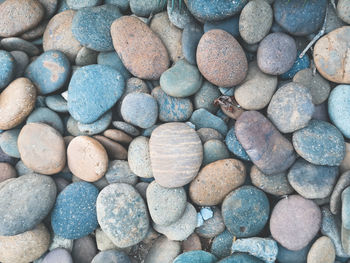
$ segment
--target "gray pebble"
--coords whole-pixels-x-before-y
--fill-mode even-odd
[[[337,214],[340,212],[341,206],[341,194],[343,191],[343,190],[349,186],[350,186],[350,171],[347,171],[342,174],[341,175],[338,180],[333,189],[333,191],[331,195],[330,204],[330,210],[333,214]]]

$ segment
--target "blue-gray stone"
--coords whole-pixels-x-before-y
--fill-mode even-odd
[[[66,122],[66,130],[68,134],[68,135],[77,136],[84,135],[84,133],[79,130],[78,127],[78,121],[77,121],[73,118],[70,115],[68,119]]]
[[[25,52],[21,51],[10,51],[11,54],[15,60],[15,75],[14,73],[15,78],[17,78],[22,77],[26,67],[28,66],[29,62],[29,58],[27,54]],[[6,67],[5,68],[6,70]]]
[[[343,134],[346,138],[350,138],[350,85],[339,85],[333,89],[330,94],[328,101],[328,113],[331,120],[334,124]]]
[[[300,51],[297,53],[297,57],[291,69],[290,69],[286,72],[280,75],[281,79],[285,79],[284,80],[288,79],[292,79],[295,75],[298,72],[304,69],[309,68],[310,64],[310,60],[308,55],[306,53],[301,59],[299,56],[301,52]]]
[[[36,99],[35,106],[35,108],[46,107],[45,98],[44,96],[38,95]]]
[[[188,0],[187,6],[190,11],[198,20],[203,21],[215,21],[222,20],[229,17],[233,16],[241,11],[248,1],[246,0]]]
[[[45,103],[47,106],[47,107],[56,112],[62,113],[66,113],[68,112],[68,108],[67,101],[60,95],[53,95],[45,97]]]
[[[141,134],[141,135],[146,137],[150,137],[154,129],[155,130],[159,125],[160,124],[156,124],[154,125],[149,128],[143,130]]]
[[[122,131],[123,131],[128,134],[135,137],[140,135],[140,131],[132,125],[128,123],[120,121],[115,121],[112,123],[114,127]]]
[[[337,128],[330,124],[326,122],[317,120],[311,120],[308,126],[293,133],[293,145],[296,151],[301,157],[310,162],[314,164],[320,165],[337,166],[341,163],[344,158],[345,152],[345,144],[344,139],[341,133]]]
[[[199,109],[195,111],[194,111],[190,119],[190,123],[191,121],[196,127],[196,129],[205,128],[212,128],[218,131],[223,135],[225,136],[227,132],[228,129],[226,124],[223,120],[204,109]]]
[[[278,245],[278,253],[277,258],[278,262],[283,263],[305,263],[307,259],[307,255],[313,242],[310,242],[307,246],[300,250],[295,251],[289,250],[280,245]]]
[[[129,184],[134,185],[137,183],[138,179],[137,175],[134,174],[131,170],[127,161],[121,160],[112,160],[114,161],[110,161],[108,165],[108,169],[105,175],[105,177],[109,184],[116,183],[125,183]]]
[[[55,202],[57,189],[54,180],[47,176],[32,174],[24,175],[13,180],[5,185],[0,192],[0,212],[2,219],[0,222],[0,236],[13,236],[27,231],[34,228],[38,224],[48,215]]]
[[[18,150],[17,143],[18,136],[20,132],[20,129],[12,129],[10,130],[4,131],[0,136],[0,148],[8,155],[15,158],[20,158],[20,154]]]
[[[54,233],[64,238],[71,239],[77,239],[86,236],[96,229],[98,225],[96,213],[96,202],[98,194],[98,189],[92,184],[85,182],[78,182],[68,185],[58,196],[54,208],[51,215],[51,223]]]
[[[303,36],[308,35],[315,32],[322,26],[326,12],[328,1],[326,0],[295,0],[291,1],[281,0],[276,0],[274,3],[274,17],[277,23],[283,27],[287,32],[293,35],[299,36]]]
[[[88,135],[93,135],[98,134],[102,132],[108,128],[112,121],[112,112],[113,111],[109,110],[98,119],[94,122],[89,124],[80,123],[80,122],[77,123],[77,127],[83,134]]]
[[[79,9],[86,7],[91,7],[96,6],[100,4],[101,4],[102,0],[66,0],[66,2],[70,9],[78,10]]]
[[[214,100],[218,98],[221,94],[219,90],[216,86],[211,83],[207,81],[204,81],[200,89],[195,95],[193,100],[194,100],[195,109],[203,108],[212,113],[215,114],[217,111],[219,107],[215,105],[214,104]]]
[[[270,209],[269,202],[264,192],[253,186],[243,186],[229,193],[224,200],[222,206],[222,215],[227,229],[234,235],[238,237],[251,237],[260,233],[268,221]],[[242,204],[239,206],[236,204]]]
[[[0,162],[4,162],[9,163],[13,165],[15,165],[17,160],[16,158],[10,156],[3,152],[3,151],[0,146]]]
[[[219,258],[223,258],[228,257],[231,253],[231,248],[234,236],[227,230],[226,230],[220,234],[216,237],[214,239],[212,243],[210,252]]]
[[[210,140],[204,143],[203,148],[203,160],[202,164],[203,166],[216,161],[228,158],[230,157],[230,154],[226,146],[222,141],[213,139],[215,140]]]
[[[41,262],[42,263],[58,263],[62,262],[67,263],[73,263],[73,260],[71,255],[66,249],[62,248],[56,248],[48,253],[43,259]]]
[[[290,169],[288,173],[288,180],[290,184],[299,194],[305,198],[309,199],[313,199],[326,198],[331,194],[339,173],[339,170],[337,166],[327,166],[315,165],[308,162],[301,158],[296,161]]]
[[[203,221],[203,224],[196,228],[195,232],[201,237],[206,238],[213,238],[217,236],[225,230],[225,226],[223,220],[220,209],[216,207],[213,207],[213,211],[208,207],[209,208],[205,207],[200,210],[200,214]]]
[[[184,28],[182,35],[182,52],[184,56],[185,59],[190,63],[194,65],[196,65],[196,52],[198,44],[200,40],[204,33],[201,25],[196,23],[188,23]]]
[[[183,1],[177,1],[167,0],[167,11],[168,17],[171,23],[177,27],[181,29],[183,29],[187,24],[195,22],[194,18],[189,11],[186,5]]]
[[[226,145],[229,151],[242,160],[249,161],[250,161],[250,159],[246,152],[238,140],[235,134],[235,132],[234,125],[227,133],[225,140]]]
[[[168,95],[159,87],[152,90],[152,96],[156,99],[158,103],[159,113],[159,119],[164,122],[178,122],[176,121],[184,122],[188,120],[191,116],[193,111],[193,106],[191,100],[188,98],[176,98]]]
[[[73,75],[70,81],[68,89],[68,108],[71,115],[77,121],[84,123],[91,123],[95,121],[113,106],[121,96],[123,94],[125,86],[125,81],[122,75],[117,71],[110,67],[102,65],[89,65],[78,69]]]
[[[167,3],[167,1],[151,0],[130,0],[130,8],[133,14],[143,17],[147,17],[151,14],[155,14],[158,13],[163,10]]]
[[[70,7],[68,5],[66,0],[58,0],[57,13],[61,13],[62,12],[70,9]]]
[[[231,256],[221,260],[216,263],[261,263],[265,262],[255,257],[248,254],[242,253],[236,253],[232,255]]]
[[[53,111],[48,108],[44,107],[41,107],[36,109],[31,113],[27,119],[26,123],[38,123],[38,122],[47,124],[54,128],[62,134],[64,133],[64,126],[62,121],[59,115]]]
[[[22,176],[22,175],[35,173],[35,172],[26,166],[25,165],[21,160],[20,160],[16,163],[15,168],[17,172],[18,176]]]
[[[204,32],[215,29],[220,29],[225,31],[229,33],[233,36],[236,37],[240,36],[239,31],[239,17],[238,15],[230,18],[219,21],[213,22],[206,22],[204,25]]]
[[[343,190],[341,197],[342,201],[342,227],[349,230],[350,228],[350,187],[347,187],[347,188]]]
[[[195,251],[191,251],[183,253],[178,256],[174,259],[173,263],[190,263],[188,262],[197,263],[213,263],[217,262],[217,258],[215,256],[208,252],[201,250],[193,250]]]
[[[97,64],[109,66],[115,69],[120,72],[123,76],[125,80],[129,79],[131,76],[130,72],[125,67],[117,53],[115,51],[111,51],[109,52],[100,52],[97,57]]]
[[[104,0],[104,4],[110,4],[118,6],[121,11],[126,12],[129,7],[129,0]]]
[[[114,50],[110,30],[112,23],[118,18],[122,16],[120,12],[118,7],[114,5],[103,5],[101,6],[84,8],[79,10],[75,15],[72,22],[72,27],[71,29],[74,36],[80,43],[82,45],[93,50],[100,51],[110,51]]]
[[[0,72],[0,89],[4,88],[9,84],[13,77],[15,72],[15,60],[13,56],[8,52],[3,50],[0,50],[0,65],[1,63]]]
[[[10,38],[5,38],[0,41],[1,44],[4,49],[8,51],[12,51],[17,50],[25,52],[28,56],[35,56],[39,54],[40,54],[40,50],[34,44],[30,42],[17,37],[8,37]]]
[[[131,262],[128,256],[125,252],[121,251],[113,250],[107,250],[99,252],[96,256],[95,256],[91,262],[92,263],[131,263]]]
[[[234,96],[235,91],[235,87],[226,88],[224,87],[219,87],[219,89],[222,95],[230,96]]]

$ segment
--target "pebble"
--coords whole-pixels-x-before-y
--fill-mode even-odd
[[[201,129],[197,130],[197,133],[201,140],[203,144],[205,142],[213,139],[216,140],[223,140],[223,136],[216,130],[211,128],[199,128]]]
[[[50,243],[50,234],[44,224],[39,224],[32,229],[17,235],[7,236],[0,236],[0,261],[4,263],[11,263],[16,262],[20,263],[31,262],[39,258],[46,252],[49,247]]]
[[[74,244],[72,252],[73,260],[74,262],[85,263],[91,263],[92,260],[97,253],[98,253],[94,239],[89,236],[84,236],[84,237],[74,240]]]
[[[117,183],[106,186],[100,193],[97,199],[97,216],[99,224],[103,230],[116,246],[122,248],[134,245],[138,243],[144,239],[149,229],[149,220],[146,205],[138,192],[131,185]]]
[[[185,252],[196,250],[201,250],[202,248],[201,242],[199,237],[195,232],[191,234],[186,240],[182,241],[182,251]]]
[[[278,262],[285,263],[305,263],[307,259],[307,255],[309,251],[312,244],[312,242],[310,242],[307,246],[300,250],[296,250],[296,251],[289,250],[280,245],[278,245],[278,253],[277,258]]]
[[[124,91],[125,83],[123,76],[117,71],[108,66],[100,65],[90,65],[88,66],[82,67],[74,73],[70,81],[68,89],[68,108],[71,115],[77,121],[84,123],[91,123],[95,121],[113,106],[121,96]]]
[[[341,197],[342,205],[341,215],[342,223],[342,228],[348,230],[350,227],[350,222],[348,214],[349,214],[349,195],[350,187],[347,187],[347,188],[343,190]],[[342,234],[342,239],[344,239],[344,237]]]
[[[202,26],[197,23],[193,22],[185,25],[182,34],[182,53],[184,57],[190,64],[195,65],[196,65],[196,53],[198,44],[203,34],[204,34]]]
[[[129,0],[130,4],[130,8],[132,12],[133,13],[138,16],[144,17],[148,17],[151,14],[155,14],[159,12],[164,9],[165,5],[166,5],[166,1],[160,2],[157,0]]]
[[[345,156],[342,162],[339,167],[340,171],[340,173],[342,173],[348,170],[350,170],[350,143],[345,142],[345,146],[346,150]]]
[[[150,150],[150,158],[153,174],[157,183],[164,187],[170,188],[183,186],[192,181],[192,180],[197,174],[201,165],[203,157],[203,148],[199,137],[193,129],[183,123],[174,123],[161,124],[152,132],[149,144]]]
[[[219,258],[223,258],[227,257],[231,255],[231,248],[233,241],[233,236],[226,228],[226,230],[214,238],[211,247],[210,252],[214,255]]]
[[[29,168],[38,173],[50,175],[62,171],[66,163],[66,149],[63,138],[57,130],[46,124],[42,123],[29,123],[22,128],[17,140],[18,147],[23,163]]]
[[[350,24],[350,8],[349,6],[350,2],[347,0],[339,0],[337,4],[337,13],[340,19],[341,18],[345,23]]]
[[[62,262],[67,263],[73,263],[73,260],[71,254],[66,250],[62,248],[58,248],[51,251],[46,255],[41,263],[58,263]]]
[[[129,7],[129,0],[105,0],[104,3],[106,4],[110,4],[117,5],[121,10],[121,11],[125,12]]]
[[[70,252],[72,252],[73,244],[73,240],[69,239],[66,239],[59,236],[54,233],[52,233],[51,242],[49,249],[50,251],[55,249],[58,248],[63,248]]]
[[[0,162],[0,183],[1,183],[11,178],[13,178],[17,177],[17,173],[15,169],[12,165],[4,162]]]
[[[173,263],[182,263],[193,262],[208,263],[212,263],[217,262],[217,258],[215,256],[208,252],[201,250],[194,250],[196,251],[191,251],[180,254],[179,256],[174,259]]]
[[[11,81],[14,76],[17,65],[16,66],[16,61],[13,55],[10,53],[4,50],[0,50],[0,62],[2,66],[0,70],[0,89],[5,88]]]
[[[64,134],[64,126],[62,121],[59,115],[53,111],[46,107],[40,107],[36,109],[28,116],[26,123],[44,123],[50,126],[56,130],[61,134]]]
[[[277,78],[278,77],[266,74],[260,70],[255,60],[249,63],[248,68],[248,72],[246,77],[244,81],[235,89],[234,96],[238,104],[245,109],[250,110],[260,110],[266,107],[270,101],[272,96],[275,92],[277,85]]]
[[[97,254],[93,259],[91,262],[92,263],[103,263],[108,262],[125,263],[129,263],[131,262],[128,256],[125,252],[121,251],[113,250],[105,250],[107,251],[102,251]]]
[[[277,23],[285,30],[291,34],[297,36],[305,36],[315,32],[320,29],[323,23],[326,14],[326,10],[328,5],[328,1],[324,0],[318,1],[310,1],[306,2],[303,0],[297,0],[290,3],[283,0],[275,0],[274,3],[274,16]]]
[[[281,79],[292,79],[295,75],[297,73],[302,70],[307,69],[310,67],[310,60],[308,55],[306,53],[301,59],[300,56],[300,52],[298,52],[297,55],[297,57],[291,69],[281,75]]]
[[[292,37],[284,33],[279,32],[275,33],[272,33],[266,36],[260,43],[257,52],[257,62],[260,70],[267,74],[274,75],[279,75],[284,73],[291,69],[296,59],[297,55],[297,49],[295,41]]]
[[[235,130],[233,126],[227,133],[225,140],[226,145],[229,151],[239,158],[239,159],[247,161],[250,161],[250,159],[246,152],[238,140],[235,134]]]
[[[183,29],[187,26],[185,25],[195,22],[195,20],[191,13],[189,11],[186,4],[181,3],[174,1],[174,2],[167,0],[167,16],[168,16],[171,23],[178,28]]]
[[[127,134],[122,131],[114,129],[108,129],[103,132],[103,134],[104,136],[114,141],[119,142],[124,144],[128,144],[132,141],[132,137],[131,137]]]
[[[315,45],[313,54],[314,60],[315,65],[319,73],[325,78],[333,82],[345,84],[350,84],[350,74],[347,69],[349,66],[348,61],[345,60],[348,51],[350,38],[350,26],[343,26],[332,31],[318,40]]]
[[[306,128],[296,131],[293,135],[293,145],[297,153],[303,158],[309,162],[318,165],[338,166],[342,161],[345,155],[345,146],[344,139],[342,135],[338,129],[332,125],[326,122],[317,120],[311,120]]]
[[[312,98],[311,94],[308,89],[301,85],[296,83],[291,82],[280,87],[277,91],[273,96],[267,109],[268,117],[277,128],[283,133],[290,133],[300,129],[306,127],[311,119],[314,111],[314,106],[312,102]]]
[[[105,175],[105,177],[107,180],[109,184],[116,183],[125,183],[129,184],[134,185],[137,183],[138,179],[136,175],[132,172],[127,161],[119,160],[112,160],[114,161],[110,161],[108,165],[108,169]]]
[[[293,251],[302,249],[312,240],[320,229],[321,221],[321,213],[320,209],[313,201],[305,199],[298,195],[292,195],[279,201],[273,209],[270,220],[270,229],[272,237],[283,246],[288,249]]]
[[[132,136],[138,136],[140,135],[140,131],[132,125],[125,122],[119,121],[113,121],[112,123],[114,127]]]
[[[217,205],[221,203],[227,195],[229,193],[243,184],[245,180],[246,174],[245,168],[242,162],[238,160],[234,159],[225,159],[214,162],[203,167],[198,174],[190,184],[189,193],[191,199],[195,204],[205,206]]]
[[[75,59],[75,62],[76,66],[84,66],[92,64],[97,64],[97,57],[99,53],[97,51],[90,49],[86,47],[82,47],[79,51]]]
[[[149,139],[148,138],[143,136],[140,136],[136,138],[130,143],[128,150],[128,161],[131,171],[137,175],[137,176],[145,178],[152,178],[153,176],[151,163]]]
[[[61,113],[66,113],[68,112],[68,108],[67,101],[60,95],[53,95],[45,97],[45,103],[47,106],[47,107],[56,112]]]
[[[147,263],[158,263],[171,262],[180,254],[181,250],[181,243],[177,241],[173,241],[166,238],[166,237],[162,236],[157,239],[152,246],[147,254],[147,255],[144,262]]]
[[[333,214],[337,215],[340,211],[341,205],[341,194],[346,187],[350,186],[350,172],[346,171],[344,172],[343,172],[337,181],[333,189],[330,200],[330,210],[332,213]]]
[[[116,249],[117,248],[114,244],[109,238],[103,231],[101,228],[97,228],[95,232],[96,241],[97,247],[98,250],[103,251],[112,249]]]
[[[239,20],[239,32],[242,38],[246,43],[251,44],[255,44],[260,42],[269,32],[272,25],[273,19],[273,11],[271,7],[268,2],[259,0],[253,0],[248,2],[243,9],[240,15]]]
[[[219,160],[226,159],[230,157],[230,154],[226,146],[222,141],[218,140],[210,140],[203,144],[203,160],[202,165],[206,165],[210,163],[212,163]]]
[[[27,174],[31,174],[35,172],[34,171],[25,166],[25,164],[20,160],[16,163],[15,167],[18,174],[20,176]]]
[[[167,226],[172,224],[179,220],[183,214],[186,208],[187,203],[187,199],[185,190],[181,187],[177,188],[166,188],[159,185],[155,180],[147,186],[146,196],[149,213],[154,223],[158,225]]]
[[[23,33],[19,36],[20,38],[28,41],[36,41],[36,40],[41,38],[44,32],[49,21],[49,20],[43,20],[43,21],[33,28]],[[31,43],[35,44],[33,42]],[[49,17],[47,18],[49,19]],[[57,4],[57,1],[56,2]]]
[[[3,132],[0,136],[0,146],[3,151],[8,155],[15,158],[20,158],[20,154],[18,150],[17,142],[20,131],[20,129],[13,129]]]
[[[5,129],[3,130],[11,129],[22,123],[34,108],[35,104],[36,96],[36,88],[30,80],[26,78],[18,78],[10,83],[2,92],[0,95],[0,129]],[[22,103],[14,103],[19,100]]]
[[[235,37],[239,37],[240,36],[239,29],[239,15],[235,15],[235,16],[222,20],[210,22],[205,22],[204,25],[203,30],[204,28],[204,32],[207,32],[214,29],[220,29],[225,31],[229,33],[233,36]]]
[[[285,171],[295,162],[295,155],[292,144],[284,137],[277,130],[268,119],[267,119],[260,113],[256,111],[246,111],[237,119],[235,126],[235,131],[237,138],[245,150],[252,161],[263,173],[268,175],[273,174],[277,174]]]
[[[127,150],[120,144],[103,136],[97,135],[93,136],[93,138],[97,140],[105,149],[110,159],[123,160],[127,159]]]
[[[38,48],[32,43],[28,41],[24,40],[20,38],[14,37],[9,37],[11,38],[6,38],[1,40],[1,44],[3,48],[9,51],[13,51],[17,50],[25,52],[27,55],[31,56],[35,56],[39,54],[40,52],[39,48]]]
[[[257,258],[248,254],[242,253],[237,253],[232,255],[231,256],[226,258],[219,261],[217,262],[220,263],[229,263],[233,262],[242,263],[261,263],[265,261],[260,260]]]
[[[169,95],[175,97],[181,98],[190,96],[196,93],[200,89],[202,82],[202,77],[200,73],[196,67],[190,64],[186,60],[180,59],[182,60],[177,61],[173,66],[162,74],[160,80],[160,85],[163,91]]]
[[[66,0],[66,2],[68,6],[70,9],[74,9],[76,10],[81,9],[87,7],[92,7],[98,5],[103,1],[99,0]]]
[[[127,83],[129,83],[130,80],[129,79],[131,76],[130,72],[126,69],[117,53],[114,51],[111,51],[107,52],[99,52],[97,58],[97,64],[109,66],[115,69],[120,72],[123,76],[125,80],[129,80],[128,81]],[[128,84],[127,84],[125,93],[127,93],[128,88]]]
[[[142,79],[148,79],[152,80],[159,79],[162,73],[168,69],[169,65],[169,58],[167,50],[160,38],[144,23],[137,18],[129,16],[124,16],[114,21],[111,27],[111,34],[114,47],[126,68],[135,76]],[[142,0],[132,0],[130,4],[132,11],[134,2],[144,1]],[[152,2],[157,2],[157,0],[152,0]],[[146,5],[150,5],[149,0]]]
[[[14,75],[17,79],[18,78],[22,76],[25,70],[25,69],[29,63],[29,58],[27,54],[25,52],[21,51],[10,51],[11,54],[15,60],[15,68]],[[3,67],[2,70],[7,69],[9,69],[6,67],[4,62],[1,63],[3,63]],[[3,76],[3,73],[0,74]]]
[[[325,236],[322,236],[316,240],[310,249],[310,250],[307,257],[307,262],[310,263],[333,263],[335,260],[336,255],[335,254],[335,249],[331,239]]]
[[[77,123],[77,127],[81,133],[82,132],[85,135],[93,135],[98,134],[106,130],[110,125],[112,121],[112,112],[113,111],[109,110],[100,117],[100,118],[93,122],[88,124],[86,124],[79,122]]]
[[[207,32],[203,35],[198,44],[196,57],[197,59],[198,68],[202,75],[210,82],[221,87],[231,87],[242,82],[247,75],[248,65],[247,59],[242,48],[236,39],[230,34],[225,31],[219,29],[215,29]]]
[[[197,227],[195,231],[200,237],[205,238],[213,238],[217,236],[225,230],[225,224],[224,224],[220,209],[216,207],[213,207],[213,213],[212,217],[208,219],[204,218],[204,224],[199,227]]]
[[[207,111],[206,109],[201,108],[199,109],[194,111],[189,121],[195,125],[197,129],[204,128],[210,128],[214,129],[218,131],[224,136],[228,133],[227,132],[228,128],[225,122],[220,118]]]
[[[218,88],[209,82],[208,81],[204,81],[201,87],[195,95],[193,99],[194,103],[195,109],[203,108],[210,112],[214,114],[218,110],[218,106],[214,105],[214,100],[218,98],[221,94]]]
[[[269,202],[264,192],[252,186],[243,186],[236,189],[226,196],[222,204],[222,215],[227,228],[234,236],[241,237],[251,237],[259,234],[266,224],[269,218],[270,207]]]

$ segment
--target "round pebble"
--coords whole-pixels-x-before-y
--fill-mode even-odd
[[[177,256],[173,262],[174,263],[182,263],[193,262],[208,263],[212,263],[217,262],[217,258],[215,256],[208,252],[201,250],[197,250],[195,251],[191,251],[180,254],[178,257]]]
[[[153,176],[150,155],[149,144],[149,140],[147,137],[142,136],[135,138],[130,144],[128,150],[128,161],[131,171],[137,175],[137,176],[145,178],[152,178]]]
[[[110,161],[108,165],[108,169],[105,175],[105,177],[107,180],[109,184],[116,183],[125,183],[129,184],[134,185],[136,184],[138,179],[136,175],[132,172],[127,161],[119,160],[112,160],[114,161]]]
[[[35,56],[39,54],[40,52],[39,48],[32,43],[28,41],[24,40],[20,38],[14,37],[10,37],[12,38],[6,38],[1,40],[1,44],[3,48],[9,51],[13,51],[17,50],[25,52],[27,55],[31,56]]]
[[[15,72],[16,67],[16,63],[15,59],[12,54],[6,51],[2,50],[0,50],[0,62],[2,66],[0,70],[0,89],[4,88],[9,84],[13,77]]]
[[[335,260],[336,255],[335,254],[335,249],[333,243],[330,238],[326,236],[323,236],[316,240],[310,249],[310,250],[307,257],[307,262],[310,263],[333,263]]]
[[[67,101],[60,95],[53,95],[45,97],[45,103],[47,106],[47,107],[56,112],[61,113],[66,113],[68,112],[68,108]]]
[[[20,131],[20,129],[13,129],[3,132],[0,136],[0,146],[3,151],[8,155],[15,158],[20,158],[20,154],[18,150],[17,142]]]
[[[131,75],[130,73],[125,67],[123,63],[118,55],[115,51],[111,51],[109,52],[99,52],[97,58],[97,64],[109,66],[115,69],[121,73],[125,79],[126,81],[127,79],[129,84],[129,79]],[[125,93],[126,93],[128,88],[128,84],[127,85],[126,89]]]
[[[127,134],[122,131],[114,129],[108,129],[103,132],[103,134],[104,136],[114,141],[119,142],[124,144],[128,144],[132,141],[132,137],[131,137]]]
[[[17,173],[15,169],[12,165],[4,162],[0,162],[0,183],[6,181],[8,179],[17,177]]]
[[[250,161],[250,159],[246,152],[238,140],[235,134],[235,130],[233,126],[228,132],[226,136],[225,141],[227,147],[229,151],[239,158],[239,159],[247,161]]]
[[[219,131],[224,137],[227,133],[228,128],[226,124],[222,119],[202,108],[199,109],[194,111],[190,119],[190,122],[195,125],[196,129],[205,128],[211,128]]]
[[[107,251],[102,251],[97,254],[93,259],[91,262],[92,263],[103,263],[107,262],[124,263],[131,263],[130,259],[129,258],[126,253],[122,251],[112,250],[105,250]]]
[[[179,255],[181,250],[181,246],[180,242],[170,240],[163,236],[157,239],[152,246],[147,254],[147,255],[144,262],[147,263],[156,263],[171,262],[175,259],[177,255]]]
[[[42,262],[43,263],[58,263],[62,262],[67,263],[73,263],[73,260],[71,254],[66,250],[62,248],[58,248],[49,252],[44,258]]]
[[[210,163],[212,163],[219,160],[225,159],[230,157],[230,154],[226,146],[222,141],[218,140],[210,140],[206,142],[205,142],[203,146],[203,160],[202,165],[206,165]]]
[[[63,123],[59,115],[53,111],[45,107],[40,107],[36,109],[28,116],[26,123],[44,123],[50,126],[58,131],[62,134],[64,133],[64,128]]]

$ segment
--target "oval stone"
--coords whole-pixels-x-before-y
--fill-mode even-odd
[[[55,249],[50,251],[44,258],[42,262],[43,263],[58,263],[61,261],[65,262],[66,263],[73,263],[73,260],[71,255],[66,249],[62,248],[57,248]]]
[[[8,179],[17,177],[17,173],[15,169],[12,165],[5,162],[0,162],[0,184]]]
[[[203,108],[194,111],[190,119],[190,122],[194,124],[197,129],[204,128],[211,128],[219,131],[224,137],[227,133],[228,128],[226,123],[220,118]]]
[[[184,123],[167,123],[159,126],[152,132],[150,140],[150,153],[153,175],[158,183],[162,186],[170,188],[183,186],[191,181],[197,174],[202,162],[203,154],[203,148],[199,137],[196,132]]]
[[[310,263],[331,263],[335,262],[335,256],[336,258],[335,249],[332,241],[329,237],[325,236],[322,236],[316,240],[310,249],[307,258],[307,262]]]
[[[0,50],[0,62],[2,66],[0,69],[0,89],[4,88],[9,84],[13,77],[16,69],[18,67],[17,64],[17,63],[13,55],[10,53],[4,50]]]
[[[147,263],[155,263],[172,262],[177,255],[180,254],[181,250],[181,243],[177,241],[174,241],[170,240],[163,236],[160,236],[154,243],[147,254],[144,262]]]
[[[97,254],[93,259],[91,262],[92,263],[103,263],[108,262],[125,263],[129,263],[131,262],[128,256],[125,252],[121,251],[113,250],[105,250],[107,251],[102,251]]]
[[[141,136],[136,138],[130,143],[128,150],[128,161],[131,171],[137,175],[137,176],[145,178],[149,178],[153,177],[151,162],[150,155],[149,144],[149,140],[147,137]]]
[[[182,33],[182,52],[185,59],[190,63],[194,65],[196,65],[196,52],[198,44],[203,34],[203,30],[202,26],[197,23],[192,22],[185,25],[184,29]]]

